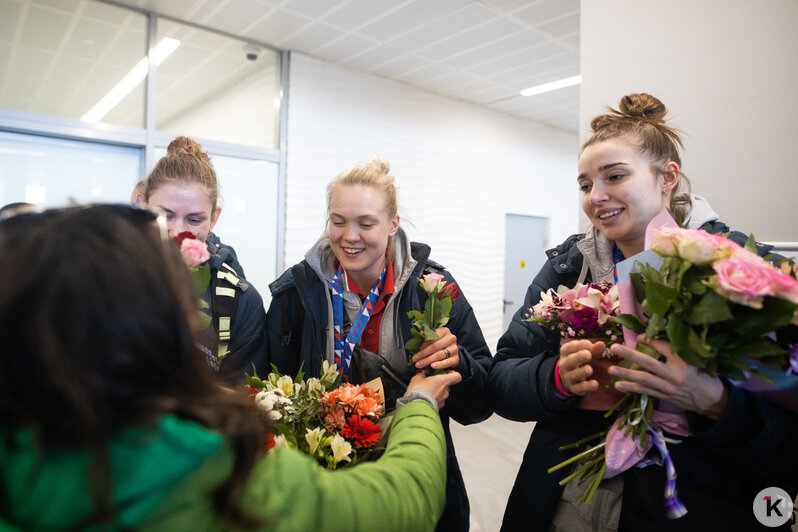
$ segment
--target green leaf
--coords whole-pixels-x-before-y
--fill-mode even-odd
[[[723,351],[724,355],[736,358],[760,358],[773,356],[786,355],[790,351],[780,346],[768,338],[758,338],[756,339],[740,343],[734,346],[727,347]]]
[[[692,309],[686,319],[687,322],[694,325],[718,323],[735,319],[726,300],[714,291],[708,291]]]
[[[638,301],[643,301],[645,294],[645,281],[640,273],[633,273],[629,275],[635,292],[635,296]]]
[[[685,348],[688,344],[688,333],[687,328],[681,318],[675,314],[671,314],[668,319],[666,327],[666,331],[668,339],[671,343],[675,351],[679,352]]]
[[[209,264],[206,263],[191,270],[192,279],[193,279],[197,295],[203,295],[210,282],[211,274]]]
[[[434,340],[439,338],[435,330],[424,324],[423,333],[425,341],[426,340]]]
[[[627,328],[638,334],[639,334],[645,331],[646,327],[645,323],[636,315],[632,314],[623,314],[616,317],[612,317],[611,321],[618,323]]]
[[[658,360],[664,356],[652,346],[648,344],[644,343],[638,343],[635,349],[640,352],[643,353],[656,360]]]
[[[649,338],[653,338],[658,336],[666,328],[667,322],[665,318],[661,315],[655,314],[649,320],[648,324],[646,328],[646,334]]]
[[[742,336],[753,336],[766,334],[781,328],[789,324],[796,309],[795,304],[783,299],[772,297],[764,297],[762,309],[754,309],[738,304],[734,310],[736,332]]]
[[[436,302],[432,324],[433,328],[438,328],[448,323],[449,315],[452,305],[451,298],[444,298]]]
[[[706,345],[699,335],[697,334],[693,328],[688,328],[688,347],[701,358],[708,359],[713,357],[716,353],[711,350],[710,346]],[[700,366],[705,368],[705,365]]]
[[[657,282],[649,282],[646,286],[646,298],[649,307],[653,313],[663,316],[665,315],[679,295],[679,291],[673,288]]]
[[[405,345],[406,350],[413,354],[417,353],[420,349],[421,343],[423,342],[423,338],[419,337],[415,337],[407,341]]]
[[[252,387],[260,389],[264,389],[266,386],[265,382],[258,378],[256,373],[253,368],[255,375],[251,376],[247,374],[245,374],[247,384]]]
[[[758,255],[756,243],[756,241],[753,234],[750,234],[747,239],[744,245],[744,248],[748,251]]]
[[[423,313],[417,310],[409,310],[407,314],[410,319],[415,320],[423,320]]]

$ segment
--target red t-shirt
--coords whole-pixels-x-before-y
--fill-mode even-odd
[[[360,345],[367,350],[374,353],[378,353],[379,347],[379,334],[381,322],[386,302],[393,293],[394,289],[394,275],[391,261],[386,258],[387,266],[385,275],[383,279],[383,288],[381,292],[380,297],[371,316],[366,325],[359,341]],[[366,296],[354,280],[347,275],[346,279],[348,291],[358,294],[362,302],[366,300]]]

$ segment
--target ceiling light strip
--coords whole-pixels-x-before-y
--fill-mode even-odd
[[[582,80],[582,76],[580,75],[570,77],[539,85],[528,88],[521,91],[520,94],[524,96],[531,96],[553,91],[567,87],[580,84]]]
[[[144,57],[88,112],[80,118],[83,122],[97,123],[144,80],[148,71],[148,58]],[[153,49],[150,55],[154,64],[159,65],[180,46],[181,41],[170,38],[163,38]]]

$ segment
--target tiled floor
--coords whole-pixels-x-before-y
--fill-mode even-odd
[[[471,509],[471,532],[499,532],[504,509],[534,424],[509,421],[494,414],[491,418],[479,424],[463,426],[451,420],[451,430],[460,467],[466,483]]]

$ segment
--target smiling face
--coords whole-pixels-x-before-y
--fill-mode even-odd
[[[169,236],[173,237],[185,231],[193,233],[199,240],[204,241],[216,223],[221,211],[219,206],[214,208],[207,190],[201,184],[190,184],[175,182],[167,182],[151,193],[148,200],[148,207],[155,212],[165,215]]]
[[[365,291],[369,290],[379,276],[385,264],[385,256],[389,238],[397,233],[399,225],[399,216],[389,217],[385,199],[376,188],[358,185],[337,187],[330,197],[329,208],[329,231],[332,250],[336,258],[361,289]]]
[[[646,227],[653,218],[669,205],[670,194],[678,181],[678,165],[673,162],[666,163],[664,172],[654,172],[654,161],[627,137],[620,137],[590,145],[583,150],[578,162],[578,184],[582,193],[582,207],[592,224],[608,238],[614,241],[625,257],[629,257],[643,250]]]

